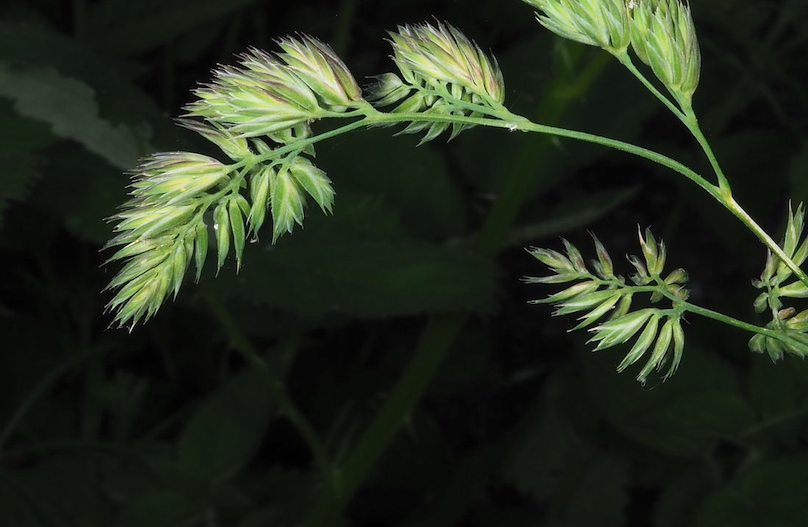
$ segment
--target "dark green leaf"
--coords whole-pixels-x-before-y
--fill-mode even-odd
[[[494,270],[490,262],[480,255],[467,250],[443,248],[415,242],[370,242],[346,241],[342,243],[291,243],[275,247],[270,245],[254,246],[245,254],[244,265],[237,279],[220,276],[210,287],[221,288],[245,299],[274,306],[308,316],[322,315],[333,312],[365,317],[381,317],[461,310],[490,311],[494,308],[495,285]]]
[[[235,0],[227,2],[216,0],[191,0],[167,2],[159,0],[147,0],[136,2],[131,2],[124,0],[107,0],[98,4],[91,14],[88,25],[92,43],[96,48],[120,55],[129,55],[148,50],[166,43],[200,25],[228,15],[255,2],[255,0]]]
[[[626,508],[628,504],[629,467],[626,460],[612,455],[602,455],[589,460],[577,481],[571,496],[567,497],[563,518],[557,525],[565,527],[590,527],[594,525],[601,527],[623,527],[626,523]]]
[[[180,463],[202,477],[219,480],[233,475],[250,459],[260,444],[269,421],[274,404],[273,387],[262,370],[251,369],[231,378],[214,394],[201,404],[183,430],[178,441],[177,453]]]
[[[808,514],[808,480],[804,477],[808,470],[808,459],[804,456],[776,459],[748,469],[729,485],[707,498],[697,515],[696,527],[707,527],[724,526],[731,527],[795,527],[803,525]]]
[[[457,184],[452,178],[442,157],[429,145],[416,147],[417,140],[409,137],[393,137],[386,135],[384,130],[371,130],[367,132],[346,135],[332,150],[323,150],[318,157],[318,165],[333,175],[336,192],[335,214],[339,214],[343,187],[356,193],[379,196],[400,214],[403,225],[415,236],[432,240],[439,240],[464,234],[467,227],[466,212],[463,197]]]
[[[145,142],[144,131],[113,123],[101,118],[93,90],[81,81],[63,76],[53,68],[11,66],[0,62],[0,96],[13,100],[15,110],[26,117],[49,124],[55,135],[79,142],[92,152],[104,158],[112,165],[122,169],[132,168],[140,156],[146,153],[142,148]]]
[[[600,352],[594,356],[587,354],[583,359],[582,365],[596,403],[610,423],[622,434],[647,448],[670,455],[690,457],[706,454],[720,440],[740,434],[754,423],[755,412],[740,394],[740,388],[728,366],[691,344],[676,375],[676,382],[654,385],[653,379],[649,379],[651,390],[632,385],[633,379],[627,375],[617,376],[612,369],[617,359],[608,357],[609,351]]]
[[[176,491],[168,490],[155,490],[148,492],[127,504],[116,520],[112,523],[112,527],[142,527],[146,526],[165,527],[176,525],[184,525],[193,520],[202,517],[205,505]]]
[[[569,465],[572,451],[568,435],[565,433],[564,424],[554,412],[545,411],[530,430],[525,434],[520,444],[514,448],[505,470],[505,479],[515,486],[517,490],[539,502],[549,499],[559,484],[565,468]]]

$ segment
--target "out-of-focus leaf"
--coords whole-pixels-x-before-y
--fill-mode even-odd
[[[584,228],[634,197],[639,189],[634,187],[623,189],[598,192],[581,199],[564,202],[562,206],[546,211],[541,215],[546,219],[533,222],[529,222],[513,232],[509,241],[510,245],[524,245],[532,240],[559,235]]]
[[[808,471],[808,459],[804,455],[773,460],[747,469],[728,485],[707,498],[697,515],[696,527],[705,527],[724,526],[731,527],[791,527],[803,525],[808,515],[808,480],[805,476]]]
[[[178,441],[177,452],[180,463],[202,477],[219,481],[234,474],[249,460],[259,446],[270,420],[274,403],[273,388],[261,370],[250,369],[228,380],[219,390],[200,405],[183,430]]]
[[[4,217],[3,213],[8,204],[8,200],[22,199],[27,196],[33,184],[40,175],[36,165],[36,159],[33,155],[22,152],[17,154],[0,152],[0,166],[4,167],[2,176],[0,176],[0,228],[2,228],[4,223]]]
[[[49,523],[47,519],[43,518],[37,510],[37,500],[33,497],[22,487],[18,477],[14,474],[10,473],[3,469],[0,473],[0,510],[2,510],[2,522],[6,522],[7,526],[22,527],[50,527],[55,524]],[[55,519],[51,515],[51,520]]]
[[[801,148],[791,160],[788,169],[788,176],[791,189],[790,196],[796,202],[808,202],[808,142],[803,142]]]
[[[788,427],[803,420],[806,415],[798,410],[808,408],[808,368],[803,367],[802,361],[789,357],[786,361],[775,364],[768,357],[756,355],[751,358],[751,368],[748,379],[748,391],[750,401],[761,416],[762,420],[773,420],[775,425],[768,430],[776,436],[780,435],[781,427]],[[792,416],[792,419],[779,419],[784,416]],[[782,438],[788,437],[783,434]]]
[[[545,411],[530,430],[524,434],[520,444],[515,448],[504,470],[504,478],[515,486],[518,491],[539,502],[549,499],[570,462],[571,449],[570,440],[561,421],[553,411]]]
[[[594,525],[601,527],[623,527],[626,523],[626,507],[628,503],[629,468],[626,460],[613,455],[600,455],[591,460],[580,475],[572,495],[567,498],[562,520],[554,524],[560,527],[590,527]]]
[[[582,357],[582,367],[595,403],[609,422],[622,434],[648,448],[665,454],[686,457],[703,455],[722,439],[736,435],[747,429],[755,420],[755,412],[740,394],[740,389],[730,367],[691,345],[686,352],[680,368],[677,372],[676,381],[654,386],[651,390],[641,388],[627,371],[619,376],[614,370],[616,357],[604,351]]]
[[[237,527],[264,527],[270,525],[299,525],[311,508],[312,498],[320,488],[321,483],[309,473],[305,473],[301,471],[275,468],[262,471],[261,475],[253,479],[252,484],[254,495],[260,493],[269,497],[266,501],[264,506],[246,515],[237,523]],[[341,527],[348,524],[341,519],[335,519],[330,523],[336,527]]]
[[[181,133],[154,101],[134,86],[133,81],[140,68],[112,60],[95,52],[84,42],[58,32],[48,26],[30,23],[0,20],[0,60],[13,65],[23,65],[29,68],[54,68],[63,77],[83,82],[93,90],[94,98],[98,105],[100,118],[116,126],[125,125],[140,137],[144,143],[140,150],[149,153],[156,149],[145,144],[147,127],[153,138],[152,142],[157,145],[175,145]]]
[[[22,479],[29,495],[35,497],[37,503],[38,517],[49,516],[59,518],[59,523],[47,523],[46,525],[62,526],[79,525],[83,527],[108,527],[111,515],[111,507],[102,492],[94,472],[91,458],[61,456],[49,458],[27,472]]]
[[[149,50],[171,41],[196,26],[226,16],[255,2],[257,0],[235,0],[227,2],[216,0],[190,0],[166,2],[161,0],[147,0],[136,2],[121,0],[107,0],[98,4],[90,14],[88,21],[88,32],[91,44],[98,48],[117,55],[130,55]]]
[[[50,128],[47,124],[24,117],[14,110],[12,100],[0,98],[0,155],[9,155],[22,154],[34,151],[53,143],[57,138],[51,133]]]
[[[201,517],[207,505],[171,489],[164,490],[153,490],[126,504],[121,513],[112,523],[112,527],[132,527],[186,525],[193,520]]]
[[[654,509],[654,527],[679,527],[693,524],[695,512],[703,498],[711,492],[711,485],[703,470],[687,470],[674,477],[667,479],[663,489]]]
[[[13,100],[15,110],[26,117],[49,124],[55,135],[79,142],[92,152],[104,158],[112,165],[122,169],[131,168],[140,156],[146,153],[142,148],[145,143],[144,130],[134,130],[124,125],[116,125],[100,117],[93,90],[81,81],[63,76],[53,68],[25,67],[0,63],[0,96]]]
[[[463,196],[457,184],[450,176],[448,167],[441,156],[430,146],[415,147],[417,142],[413,137],[392,137],[388,129],[374,130],[345,135],[318,153],[318,165],[328,170],[333,180],[337,195],[336,207],[341,207],[340,198],[341,189],[346,188],[358,194],[379,195],[399,213],[403,224],[415,237],[437,241],[461,235],[465,232],[467,221]]]
[[[477,253],[457,248],[446,248],[415,242],[347,242],[341,243],[292,243],[276,246],[265,244],[247,252],[243,268],[237,276],[225,277],[230,273],[222,273],[207,285],[248,300],[274,306],[306,316],[315,316],[335,312],[370,318],[465,310],[491,312],[495,305],[495,269],[489,260]]]
[[[47,177],[43,184],[38,185],[30,201],[49,213],[57,215],[69,231],[80,238],[100,243],[107,241],[112,235],[112,226],[104,220],[115,213],[117,207],[126,200],[129,177],[98,158],[81,149],[67,147],[49,149],[49,158],[41,170],[45,176],[63,174],[81,174],[81,177]]]

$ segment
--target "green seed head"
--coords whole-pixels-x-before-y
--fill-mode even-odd
[[[625,0],[523,0],[528,4],[542,11],[537,17],[538,21],[551,31],[563,37],[586,44],[600,47],[615,55],[624,55],[631,41],[627,9]]]
[[[462,33],[450,25],[440,23],[435,26],[428,24],[400,26],[397,32],[391,32],[390,37],[394,52],[393,59],[399,68],[405,81],[412,85],[425,87],[430,86],[435,88],[449,86],[455,96],[477,102],[487,101],[500,104],[504,101],[504,83],[502,74],[495,60],[489,57],[472,41]]]
[[[299,39],[287,37],[278,41],[278,45],[285,51],[279,56],[297,76],[301,78],[319,97],[325,105],[335,109],[353,106],[356,102],[362,99],[361,90],[347,67],[336,54],[330,46],[308,35],[304,35]]]
[[[689,107],[692,96],[698,85],[700,76],[701,58],[698,42],[689,6],[679,0],[630,0],[630,21],[631,45],[640,60],[649,65],[660,80],[674,95],[683,107]]]

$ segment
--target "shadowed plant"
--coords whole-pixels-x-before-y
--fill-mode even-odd
[[[662,274],[666,259],[666,250],[663,242],[657,242],[649,229],[640,233],[639,239],[644,259],[631,255],[627,257],[636,272],[630,276],[630,283],[621,275],[615,274],[612,258],[597,237],[593,236],[598,259],[590,262],[591,272],[578,249],[564,239],[565,253],[541,248],[529,249],[529,253],[548,267],[554,275],[525,278],[526,283],[551,284],[576,282],[563,290],[535,302],[553,304],[556,308],[554,316],[568,315],[585,312],[578,318],[579,322],[571,331],[588,327],[600,322],[588,330],[593,334],[590,341],[596,343],[595,351],[603,350],[628,341],[640,333],[632,347],[617,369],[621,371],[638,361],[651,348],[651,355],[636,378],[643,384],[651,372],[669,364],[665,380],[675,372],[681,360],[684,347],[683,314],[686,310],[688,291],[684,286],[689,276],[684,269],[678,268],[663,278]],[[641,294],[649,294],[651,303],[656,304],[665,298],[671,305],[670,309],[644,308],[632,311],[632,301]]]
[[[209,239],[215,240],[218,273],[232,249],[239,269],[247,238],[256,239],[268,215],[272,224],[272,242],[303,223],[307,195],[326,213],[331,212],[335,194],[329,177],[313,163],[315,142],[361,127],[407,124],[401,133],[424,133],[421,143],[434,139],[451,126],[451,137],[476,124],[488,124],[479,117],[505,115],[503,79],[495,60],[488,58],[478,46],[449,24],[402,26],[389,36],[403,80],[393,73],[378,76],[367,103],[350,71],[329,46],[308,35],[278,40],[282,53],[271,54],[254,48],[239,57],[239,66],[222,66],[215,70],[213,81],[193,91],[198,99],[186,106],[187,114],[177,123],[213,142],[230,161],[226,162],[189,152],[159,153],[143,160],[133,172],[132,197],[112,219],[119,234],[107,243],[106,248],[120,247],[106,263],[122,260],[126,263],[107,287],[117,291],[106,308],[114,312],[114,324],[132,326],[152,318],[169,294],[177,295],[190,261],[194,262],[198,281],[205,262]],[[317,135],[311,127],[316,121],[328,118],[350,118],[352,123]],[[395,103],[399,104],[387,114],[376,109]],[[205,220],[210,213],[212,226]]]
[[[784,353],[808,354],[805,314],[782,306],[781,297],[808,297],[808,277],[799,267],[806,258],[807,244],[798,245],[803,226],[803,207],[789,215],[789,227],[781,247],[734,200],[729,182],[701,130],[691,104],[700,79],[701,56],[689,5],[678,0],[585,0],[525,0],[540,11],[536,16],[541,24],[562,37],[602,48],[613,55],[688,128],[710,161],[716,184],[673,159],[635,145],[582,132],[536,124],[509,111],[504,105],[504,81],[496,61],[454,27],[442,23],[402,26],[388,35],[399,74],[381,73],[365,97],[345,64],[328,45],[308,35],[279,39],[277,54],[254,49],[240,56],[238,66],[219,66],[212,81],[195,90],[196,97],[178,123],[216,144],[228,162],[189,152],[160,153],[143,160],[135,170],[130,200],[115,217],[117,234],[106,247],[120,247],[108,260],[126,262],[107,288],[117,291],[108,305],[116,324],[132,326],[153,316],[169,294],[176,295],[192,260],[199,280],[210,239],[216,244],[217,273],[232,250],[239,270],[248,237],[256,240],[266,219],[272,221],[272,243],[304,220],[307,197],[311,197],[325,213],[332,212],[335,193],[329,178],[313,161],[317,142],[360,128],[405,125],[400,133],[423,133],[421,143],[433,140],[451,128],[450,139],[471,126],[482,125],[548,134],[601,144],[657,162],[689,178],[731,212],[770,249],[767,266],[756,286],[765,290],[755,302],[756,310],[771,310],[773,319],[764,329],[688,303],[684,283],[688,276],[681,268],[662,278],[666,254],[664,244],[656,242],[649,230],[639,236],[644,259],[628,258],[635,270],[630,285],[613,271],[611,258],[596,238],[598,258],[590,272],[577,250],[565,240],[566,254],[535,248],[530,252],[555,273],[531,283],[576,283],[542,301],[557,304],[556,316],[584,312],[576,329],[590,326],[598,350],[621,344],[640,333],[618,370],[623,370],[651,349],[651,356],[637,378],[644,382],[648,374],[669,362],[667,379],[681,362],[684,344],[682,317],[685,312],[697,313],[756,333],[749,346],[778,358]],[[667,298],[671,308],[644,308],[632,312],[632,297],[649,292],[651,304]],[[669,99],[632,63],[631,50],[669,92]],[[348,123],[319,132],[315,124],[322,119],[346,119]]]

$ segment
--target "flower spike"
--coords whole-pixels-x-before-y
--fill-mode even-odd
[[[523,0],[528,4],[542,11],[537,16],[537,20],[548,29],[562,37],[589,45],[600,47],[616,56],[624,55],[631,41],[631,35],[628,25],[628,15],[625,0]]]
[[[592,234],[598,259],[589,263],[595,272],[590,272],[579,250],[568,241],[561,239],[566,253],[540,248],[529,249],[529,253],[547,266],[553,274],[549,276],[525,279],[530,283],[561,283],[576,282],[565,289],[535,302],[553,304],[556,308],[552,315],[557,316],[585,312],[578,318],[579,322],[571,331],[587,327],[592,334],[589,343],[596,343],[594,351],[604,350],[629,341],[638,334],[629,352],[617,367],[617,371],[622,371],[639,360],[648,350],[652,350],[649,359],[636,378],[644,384],[651,371],[658,370],[669,361],[670,366],[663,379],[670,377],[676,370],[681,360],[684,343],[684,334],[681,325],[684,309],[681,304],[688,296],[683,284],[687,281],[687,273],[679,268],[663,279],[661,275],[665,260],[664,243],[657,241],[647,228],[644,234],[641,230],[638,235],[645,261],[635,256],[628,257],[638,274],[631,278],[635,285],[628,285],[623,277],[614,273],[613,261],[600,240]],[[645,308],[630,312],[634,295],[651,293],[650,301],[654,303],[668,297],[672,304],[670,309]]]

